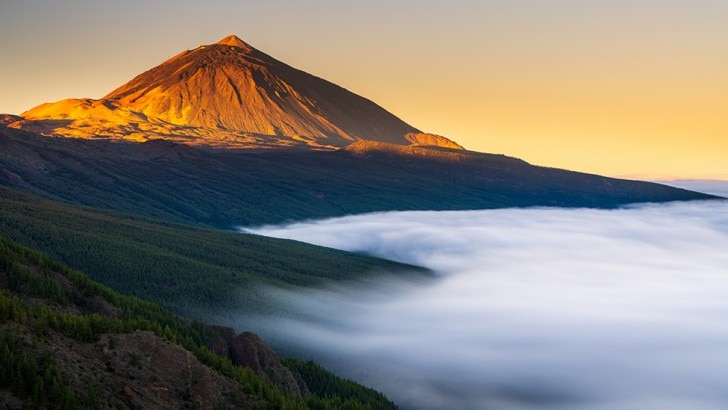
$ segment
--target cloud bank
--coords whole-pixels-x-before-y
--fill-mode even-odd
[[[706,193],[728,198],[728,181],[716,180],[675,180],[673,181],[656,181],[663,184],[664,184],[686,189]]]
[[[363,215],[249,230],[264,235],[294,239],[430,267],[438,273],[438,279],[426,284],[392,280],[366,286],[299,292],[270,289],[270,298],[295,313],[238,324],[255,330],[284,350],[287,345],[346,376],[381,390],[404,408],[588,409],[728,409],[728,204],[724,200],[639,206],[617,210],[515,209],[455,212],[400,212]]]

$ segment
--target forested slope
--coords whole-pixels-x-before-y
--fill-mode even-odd
[[[40,250],[118,291],[159,303],[176,313],[193,318],[205,318],[212,314],[222,314],[231,307],[237,312],[257,313],[267,301],[256,291],[268,285],[283,287],[300,286],[319,286],[333,281],[366,279],[378,274],[423,276],[427,274],[424,269],[366,256],[305,244],[300,242],[151,221],[144,218],[95,210],[42,199],[0,187],[0,233],[27,246]]]
[[[215,353],[207,345],[216,336],[209,326],[179,318],[152,303],[122,295],[28,248],[0,237],[0,381],[0,406],[6,407],[75,409],[80,408],[194,408],[369,409],[394,408],[393,404],[379,393],[316,368],[320,379],[327,379],[327,389],[314,386],[303,394],[294,394],[267,380],[265,376]],[[291,366],[292,372],[305,371],[313,364]]]

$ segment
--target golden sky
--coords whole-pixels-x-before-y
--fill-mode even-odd
[[[332,1],[147,1],[105,2],[86,0],[67,2],[29,0],[0,6],[0,112],[17,114],[41,103],[72,97],[98,98],[135,76],[183,50],[216,41],[228,34],[235,34],[257,48],[300,69],[329,80],[374,101],[421,130],[445,135],[470,149],[520,157],[531,163],[609,175],[642,178],[728,178],[728,0],[574,0]]]

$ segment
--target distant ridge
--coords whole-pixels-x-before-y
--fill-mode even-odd
[[[191,145],[240,148],[302,147],[315,148],[336,148],[361,140],[371,140],[403,145],[415,144],[440,145],[456,148],[461,147],[447,138],[422,133],[371,101],[334,84],[294,68],[254,48],[236,36],[230,34],[216,43],[185,51],[141,74],[100,99],[69,99],[38,106],[22,114],[22,119],[12,122],[9,126],[43,134],[90,139],[114,139],[138,141],[160,138]]]
[[[610,208],[637,202],[656,202],[717,198],[712,196],[652,183],[624,180],[531,165],[514,157],[424,145],[408,146],[372,141],[358,141],[338,150],[207,150],[163,140],[153,140],[142,143],[120,143],[44,137],[25,131],[0,127],[0,185],[52,199],[174,222],[228,229],[232,226],[256,226],[363,213],[399,210],[452,210],[542,206]]]

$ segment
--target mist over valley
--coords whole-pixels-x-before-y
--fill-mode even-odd
[[[294,239],[427,267],[435,271],[436,279],[418,283],[396,280],[299,292],[270,288],[267,295],[290,312],[274,318],[242,319],[239,325],[254,329],[279,348],[314,359],[341,374],[381,390],[403,408],[604,409],[721,409],[728,405],[727,385],[722,375],[728,363],[728,332],[726,328],[728,281],[728,208],[723,200],[634,205],[616,210],[541,208],[446,212],[391,212],[247,229],[258,234]],[[728,184],[723,183],[713,194],[727,193]]]

